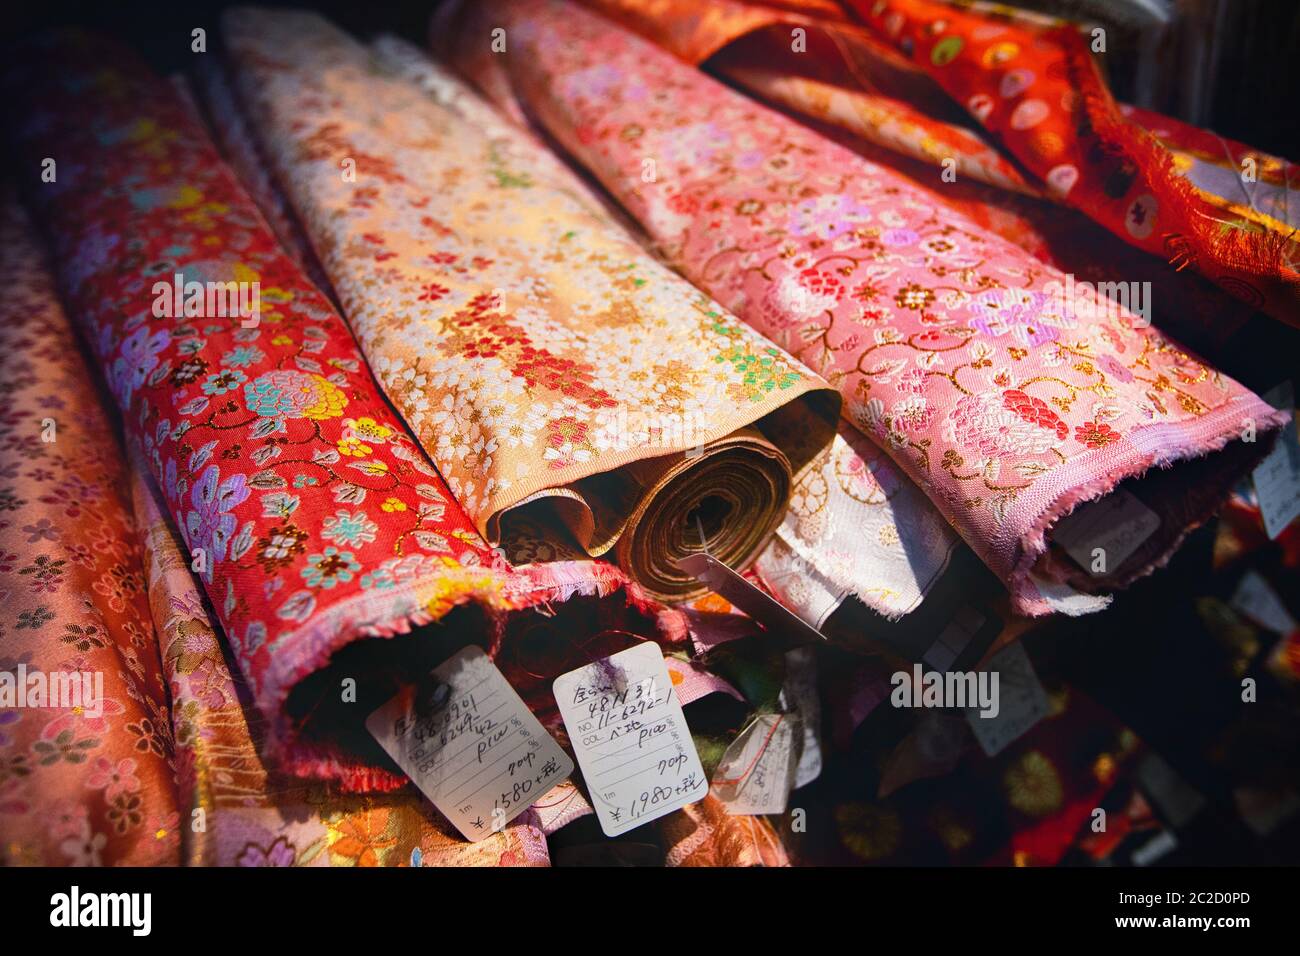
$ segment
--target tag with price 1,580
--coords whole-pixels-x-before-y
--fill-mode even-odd
[[[435,669],[428,680],[408,687],[369,716],[366,728],[408,776],[468,840],[477,841],[492,835],[567,778],[574,768],[571,760],[537,720],[492,661],[477,646],[466,647]]]
[[[556,678],[552,688],[601,826],[606,836],[616,836],[707,796],[709,786],[661,652],[656,644],[647,642]]]

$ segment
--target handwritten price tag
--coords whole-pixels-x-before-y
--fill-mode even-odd
[[[431,681],[408,687],[369,716],[366,728],[417,786],[469,841],[479,841],[498,831],[572,773],[573,762],[535,718],[492,661],[476,646],[466,647],[433,671]]]
[[[799,736],[803,731],[799,716],[792,714],[761,714],[730,745],[720,761],[712,782],[715,795],[723,802],[728,813],[734,815],[784,814],[790,791],[794,788]]]
[[[1103,550],[1106,572],[1114,572],[1161,525],[1159,516],[1128,491],[1119,489],[1101,499],[1086,503],[1060,521],[1053,532],[1053,537],[1083,569],[1092,569],[1095,558],[1094,549]]]
[[[709,786],[661,652],[656,644],[647,642],[558,677],[552,688],[602,829],[607,836],[617,836],[707,796]]]

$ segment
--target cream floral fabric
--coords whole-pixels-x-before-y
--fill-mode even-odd
[[[793,481],[830,441],[840,399],[824,382],[651,258],[547,160],[536,142],[503,126],[483,130],[460,109],[379,68],[368,51],[313,15],[242,10],[227,15],[227,38],[240,94],[282,187],[287,191],[377,376],[478,528],[495,543],[504,537],[514,509],[598,555],[609,549],[653,594],[674,598],[700,589],[676,568],[672,558],[700,547],[695,510],[717,519],[704,529],[712,550],[736,566],[751,561],[781,519]]]

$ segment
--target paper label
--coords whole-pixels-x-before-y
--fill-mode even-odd
[[[821,774],[823,763],[821,744],[821,710],[818,689],[815,651],[810,647],[799,647],[785,653],[786,677],[779,699],[783,710],[792,710],[799,715],[802,728],[802,738],[793,787],[798,788],[807,785]]]
[[[1023,645],[1017,641],[1002,649],[989,660],[984,670],[998,673],[998,714],[992,717],[981,717],[979,708],[967,708],[966,718],[983,752],[989,756],[994,756],[1031,729],[1051,711],[1046,691],[1038,679]]]
[[[729,815],[759,815],[784,813],[794,781],[798,735],[802,734],[801,720],[793,714],[761,714],[749,725],[726,750],[715,772],[712,783],[713,792],[724,804]]]
[[[703,799],[709,790],[707,780],[659,647],[649,641],[558,677],[553,684],[553,691],[604,834],[615,837],[679,808]]]
[[[1254,570],[1249,570],[1243,576],[1230,602],[1230,606],[1259,625],[1283,635],[1288,634],[1297,627],[1297,623],[1279,597],[1264,577]]]
[[[931,669],[945,672],[951,668],[971,641],[985,625],[987,617],[968,605],[961,608],[922,657],[922,662]]]
[[[1265,398],[1275,407],[1292,413],[1292,418],[1279,436],[1271,452],[1253,471],[1252,478],[1266,533],[1270,539],[1276,539],[1300,513],[1300,439],[1297,435],[1293,391],[1289,382],[1269,392]]]
[[[1119,568],[1160,525],[1160,518],[1133,494],[1123,489],[1118,489],[1103,498],[1086,503],[1064,518],[1056,525],[1051,534],[1052,539],[1061,545],[1079,566],[1096,574],[1110,573]],[[1104,556],[1104,569],[1094,571],[1095,549],[1102,549]]]
[[[372,713],[366,722],[367,729],[406,774],[467,839],[476,842],[494,834],[572,773],[574,765],[556,741],[548,734],[494,664],[478,646],[467,646],[432,672],[432,681],[409,687]]]

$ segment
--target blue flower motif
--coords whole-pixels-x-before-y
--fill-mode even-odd
[[[225,354],[222,358],[222,365],[234,368],[243,368],[261,361],[266,357],[260,348],[252,346],[238,346]]]
[[[308,586],[330,589],[340,582],[350,582],[355,572],[359,571],[361,566],[355,559],[353,553],[348,551],[341,552],[336,548],[332,546],[325,548],[322,554],[308,555],[308,566],[299,571]]]
[[[222,395],[238,388],[246,381],[247,377],[242,371],[230,369],[210,375],[201,387],[202,392],[211,396]]]

